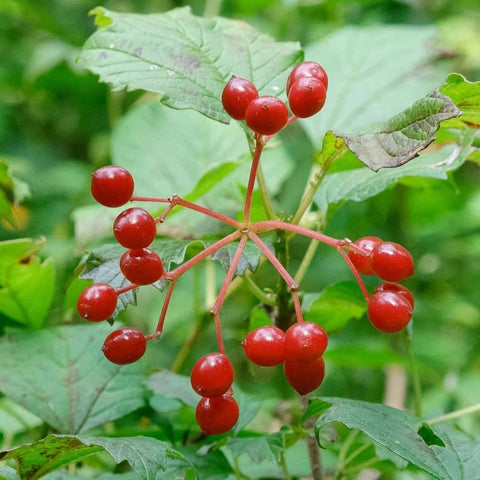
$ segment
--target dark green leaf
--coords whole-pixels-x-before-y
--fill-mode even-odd
[[[139,365],[121,366],[112,364],[105,359],[101,351],[101,345],[112,328],[106,324],[96,325],[68,326],[52,328],[39,331],[10,331],[0,339],[0,391],[17,403],[42,419],[58,431],[68,433],[86,432],[95,427],[128,414],[144,405],[144,390],[139,372]]]
[[[305,319],[321,325],[328,332],[335,331],[344,328],[347,323],[352,319],[359,319],[366,311],[366,302],[358,286],[355,282],[342,282],[326,287],[323,291],[317,294],[308,294],[303,297],[303,303],[302,308],[304,312]]]
[[[441,121],[459,116],[461,112],[449,98],[435,90],[431,95],[416,102],[410,107],[395,116],[373,133],[355,135],[337,134],[339,137],[343,138],[347,146],[357,157],[363,163],[374,172],[387,167],[397,167],[406,163],[415,157],[435,139],[435,133],[439,129]]]
[[[181,454],[172,449],[165,443],[154,438],[138,436],[134,437],[120,437],[114,438],[78,436],[51,435],[36,443],[22,446],[8,451],[0,452],[0,460],[12,459],[17,461],[21,478],[25,480],[35,480],[72,462],[77,462],[86,456],[104,450],[109,453],[116,463],[128,462],[136,477],[146,480],[155,480],[158,470],[165,470],[167,463],[167,458],[186,460]]]
[[[459,118],[450,120],[444,125],[454,128],[461,128],[465,126],[478,129],[480,126],[480,82],[468,82],[462,75],[456,74],[450,74],[447,78],[447,83],[440,87],[438,91],[451,98],[455,105],[461,110],[462,114]]]
[[[92,11],[97,17],[102,28],[95,33],[87,40],[79,60],[81,65],[100,76],[100,80],[111,84],[113,89],[144,90],[161,94],[162,103],[175,108],[191,108],[219,121],[228,122],[229,118],[221,103],[221,94],[226,82],[232,74],[251,80],[263,94],[277,94],[283,92],[288,68],[301,59],[301,51],[297,43],[275,43],[270,37],[260,34],[246,23],[222,18],[205,18],[193,16],[188,8],[175,9],[163,14],[142,15],[117,13],[98,7]]]
[[[339,422],[351,429],[357,429],[363,432],[374,441],[394,454],[406,460],[420,469],[441,480],[458,480],[458,477],[451,477],[439,458],[436,448],[430,447],[418,432],[422,424],[419,419],[404,412],[384,405],[348,399],[336,398],[325,398],[323,399],[314,399],[309,405],[305,414],[305,418],[320,414],[315,427],[317,435],[324,426],[333,422]],[[326,408],[326,404],[331,406]]]

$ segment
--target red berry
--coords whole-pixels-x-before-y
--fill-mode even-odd
[[[371,266],[371,253],[376,247],[382,243],[382,241],[380,238],[373,236],[367,236],[356,240],[353,244],[361,249],[366,253],[362,254],[354,250],[349,250],[348,256],[355,266],[360,273],[367,275],[374,275],[375,273]]]
[[[288,120],[288,110],[284,103],[278,98],[271,96],[262,96],[256,98],[250,102],[245,113],[245,119],[247,124],[253,131],[263,135],[272,135],[276,133],[284,127]]]
[[[146,247],[152,243],[156,235],[156,224],[154,218],[145,210],[141,208],[129,208],[118,215],[114,222],[113,229],[114,236],[121,245],[127,248],[134,249],[140,249]]]
[[[372,252],[371,257],[371,267],[373,270],[381,279],[393,282],[404,280],[414,273],[414,267],[412,257],[406,248],[394,242],[382,242],[381,244],[376,246]]]
[[[128,327],[123,327],[109,334],[106,339],[102,348],[102,350],[106,358],[113,363],[122,365],[132,363],[140,359],[146,351],[146,340],[144,335],[139,330]]]
[[[319,357],[323,354],[327,347],[328,341],[327,335],[323,328],[316,323],[303,321],[293,325],[285,332],[285,357],[287,361],[309,361]]]
[[[77,309],[80,315],[85,319],[92,322],[98,322],[108,319],[114,313],[117,303],[117,293],[113,287],[104,283],[98,283],[90,286],[83,290],[78,299],[77,304]]]
[[[414,309],[414,297],[411,291],[402,285],[395,283],[382,283],[375,288],[373,295],[379,292],[389,291],[397,294],[407,299]]]
[[[273,366],[281,364],[285,358],[285,345],[284,347],[285,334],[282,330],[274,326],[262,326],[250,332],[246,337],[242,343],[247,358],[254,363],[261,366]]]
[[[325,376],[325,365],[322,357],[318,357],[308,361],[304,361],[286,360],[284,364],[284,373],[288,382],[301,396],[311,392],[320,386]]]
[[[91,192],[96,201],[105,206],[110,207],[117,207],[123,205],[129,201],[132,196],[134,188],[134,182],[130,173],[124,168],[117,166],[105,166],[93,172],[91,183]]]
[[[130,249],[125,252],[120,259],[120,268],[125,277],[133,284],[144,285],[153,283],[161,278],[164,270],[162,261],[158,254],[151,250],[146,248],[142,249]]]
[[[289,106],[293,114],[300,118],[307,118],[319,112],[324,106],[326,99],[326,89],[324,85],[321,81],[314,78],[302,77],[297,80],[291,87],[288,94]]]
[[[322,82],[327,90],[328,86],[328,77],[325,71],[322,66],[315,62],[306,61],[298,65],[293,69],[288,78],[286,88],[287,96],[289,93],[291,88],[296,81],[301,78],[314,78]]]
[[[380,291],[373,294],[369,301],[367,309],[367,314],[370,321],[377,329],[387,333],[395,333],[405,328],[411,319],[413,310],[412,305],[406,297],[401,294],[390,291]]]
[[[221,353],[211,353],[204,356],[197,361],[194,366],[191,373],[191,385],[195,392],[205,397],[214,397],[219,396],[227,392],[230,388],[234,379],[234,371],[232,363],[226,355]]]
[[[245,120],[245,113],[248,106],[251,101],[259,96],[257,89],[250,81],[239,77],[232,76],[222,92],[222,104],[227,113],[233,118],[237,120]]]
[[[200,400],[196,408],[196,419],[198,424],[203,432],[208,435],[215,435],[224,433],[228,431],[234,426],[238,419],[239,415],[239,408],[237,403],[231,395],[227,394],[209,398],[205,397]]]

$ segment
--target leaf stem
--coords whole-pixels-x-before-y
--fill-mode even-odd
[[[303,257],[300,265],[294,277],[295,281],[300,284],[304,277],[312,261],[319,244],[318,240],[312,239]]]
[[[436,417],[427,421],[427,423],[431,425],[441,423],[459,418],[463,416],[471,414],[480,411],[480,403],[457,410],[441,416]]]
[[[421,384],[420,377],[417,365],[415,359],[411,342],[411,338],[409,333],[407,329],[402,331],[401,336],[404,343],[408,358],[409,359],[413,390],[414,396],[414,412],[417,417],[422,417],[422,397]]]
[[[272,306],[276,306],[276,295],[272,293],[268,293],[258,286],[256,282],[252,279],[252,275],[246,272],[242,277],[250,291],[259,301],[266,305]]]

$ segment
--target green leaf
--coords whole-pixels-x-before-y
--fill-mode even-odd
[[[12,205],[18,204],[30,195],[29,187],[26,183],[15,177],[11,170],[11,164],[5,158],[0,158],[0,220],[2,217],[13,227],[17,226],[12,211]]]
[[[414,102],[443,82],[448,72],[448,62],[438,62],[438,51],[433,48],[436,28],[431,26],[409,25],[378,25],[374,26],[349,26],[336,30],[331,34],[306,47],[306,58],[321,63],[329,75],[329,86],[326,104],[319,114],[301,121],[319,151],[326,131],[331,130],[351,133],[368,132],[376,125],[385,122],[394,115],[406,109]]]
[[[117,13],[101,8],[97,8],[93,11],[101,28],[88,39],[79,58],[80,65],[99,75],[101,81],[110,83],[113,89],[144,90],[160,94],[162,103],[170,107],[181,109],[194,109],[211,118],[227,123],[229,119],[221,104],[221,92],[232,74],[251,80],[263,94],[277,94],[283,91],[289,67],[303,57],[298,43],[276,43],[269,37],[259,33],[244,22],[220,18],[205,18],[193,16],[188,8],[175,9],[165,13],[145,15]]]
[[[263,461],[269,461],[279,463],[286,450],[299,436],[291,431],[281,431],[276,433],[254,437],[253,436],[245,437],[237,437],[229,438],[227,445],[233,456],[236,458],[245,453],[254,464],[259,464]]]
[[[6,397],[0,398],[0,423],[3,435],[15,435],[19,433],[34,429],[35,428],[42,424],[41,419],[31,413],[13,402]]]
[[[331,397],[333,398],[314,399],[307,408],[304,418],[319,414],[315,428],[317,436],[324,426],[333,422],[339,422],[351,429],[357,429],[363,432],[377,444],[414,465],[418,468],[441,480],[458,480],[459,477],[451,477],[438,457],[438,446],[431,447],[418,432],[422,428],[422,423],[419,419],[404,412],[384,405],[355,400]]]
[[[380,170],[379,172],[374,172],[367,168],[362,168],[329,174],[324,179],[315,196],[315,200],[322,211],[332,213],[328,210],[348,200],[360,202],[378,194],[397,182],[412,177],[419,177],[446,180],[448,172],[457,169],[466,159],[470,150],[470,146],[461,147],[453,145],[448,145],[441,149],[432,153],[425,154],[397,168]]]
[[[115,438],[99,437],[57,435],[50,435],[39,442],[18,447],[8,451],[0,452],[0,459],[5,460],[11,459],[16,461],[22,479],[29,480],[36,480],[72,462],[77,462],[85,457],[103,450],[109,454],[117,464],[125,461],[129,464],[135,474],[135,478],[139,478],[147,480],[155,480],[158,470],[165,470],[167,463],[167,458],[186,460],[181,454],[169,447],[166,443],[153,438],[140,436],[134,437],[119,437]]]
[[[16,472],[13,468],[6,466],[2,467],[0,467],[0,480],[20,480]]]
[[[468,82],[462,75],[453,73],[448,75],[446,84],[440,86],[439,91],[443,94],[451,98],[455,105],[461,110],[462,114],[460,117],[445,122],[445,126],[452,128],[463,128],[465,125],[472,128],[480,129],[480,82]]]
[[[435,132],[440,128],[440,122],[461,115],[461,112],[449,98],[434,90],[432,94],[416,102],[410,107],[395,116],[373,133],[354,135],[338,134],[345,142],[347,146],[357,157],[363,163],[374,172],[382,168],[397,167],[406,163],[415,157],[435,139]]]
[[[66,326],[47,329],[39,331],[26,331],[10,330],[0,340],[0,391],[19,405],[36,415],[58,431],[68,433],[86,432],[95,427],[124,416],[144,405],[144,389],[141,382],[142,378],[137,365],[122,367],[112,364],[105,359],[101,351],[101,346],[105,338],[112,329],[107,324],[96,325]]]
[[[261,253],[256,245],[251,242],[247,242],[242,253],[241,257],[235,272],[236,275],[243,275],[248,268],[251,272],[255,272],[259,265]],[[228,269],[238,246],[238,242],[233,242],[220,249],[211,256],[212,259],[219,261],[226,271]],[[262,239],[273,252],[272,242],[272,236],[267,236],[263,235]]]
[[[0,299],[0,312],[20,323],[36,328],[41,327],[45,321],[52,302],[55,291],[55,266],[52,259],[48,259],[42,262],[36,253],[44,245],[44,240],[19,239],[0,243]]]
[[[200,398],[192,389],[189,376],[187,376],[176,374],[167,370],[163,370],[155,373],[149,376],[145,383],[147,387],[155,394],[150,400],[157,401],[155,397],[179,400],[186,405],[195,408]]]
[[[303,297],[302,308],[306,320],[319,324],[328,332],[339,330],[344,328],[351,319],[360,319],[366,310],[366,303],[356,282],[341,282],[327,287],[322,292],[313,294],[308,294]]]

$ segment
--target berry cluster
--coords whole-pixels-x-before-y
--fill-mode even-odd
[[[91,193],[99,203],[108,207],[119,207],[131,201],[159,202],[167,205],[162,214],[155,218],[142,208],[128,208],[119,214],[113,224],[113,236],[126,249],[119,261],[119,267],[129,284],[118,289],[104,283],[91,284],[79,296],[76,309],[84,319],[94,322],[105,321],[115,314],[119,294],[162,280],[168,286],[156,329],[149,336],[131,327],[119,328],[106,338],[102,350],[107,360],[120,365],[136,362],[144,355],[148,341],[161,336],[169,304],[177,281],[190,268],[227,245],[237,242],[237,246],[214,305],[210,312],[215,324],[219,352],[206,354],[196,362],[191,373],[191,388],[201,396],[196,409],[196,419],[203,432],[208,435],[221,434],[231,429],[238,419],[239,407],[233,396],[234,369],[223,344],[220,311],[247,242],[252,241],[277,271],[289,289],[296,321],[284,331],[274,325],[262,326],[248,333],[242,344],[247,358],[261,367],[273,367],[282,364],[286,380],[302,396],[321,386],[325,373],[324,355],[328,342],[327,334],[321,326],[303,319],[297,283],[260,237],[264,233],[282,230],[306,236],[335,248],[350,268],[368,304],[367,312],[372,325],[385,332],[397,332],[405,327],[411,319],[414,301],[410,291],[398,283],[413,274],[413,261],[408,251],[400,245],[373,237],[364,237],[354,242],[347,239],[336,239],[294,223],[285,222],[278,219],[252,222],[250,216],[253,189],[263,148],[273,135],[296,119],[310,116],[320,111],[325,102],[328,79],[324,69],[315,62],[304,62],[292,70],[287,81],[288,107],[277,97],[260,96],[255,86],[248,80],[233,76],[225,87],[222,96],[223,106],[233,119],[244,121],[253,132],[255,144],[241,221],[178,197],[143,197],[134,195],[134,181],[129,171],[117,166],[102,167],[92,174]],[[202,251],[172,270],[167,271],[160,257],[151,247],[157,232],[157,224],[162,223],[175,206],[187,208],[215,219],[233,228],[231,233],[211,244]],[[360,275],[376,275],[385,281],[370,295]]]
[[[260,96],[255,86],[248,80],[234,76],[230,80],[225,87],[222,94],[222,102],[225,110],[233,119],[245,121],[249,128],[258,134],[270,136],[276,133],[297,117],[302,118],[310,117],[320,111],[325,103],[328,84],[328,78],[324,69],[318,64],[314,62],[304,62],[292,70],[288,78],[286,88],[289,106],[292,115],[289,119],[289,113],[287,107],[279,98],[266,95]]]

